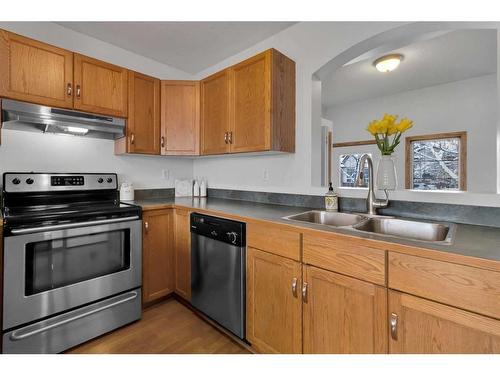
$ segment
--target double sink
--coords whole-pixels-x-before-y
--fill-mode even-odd
[[[449,223],[437,223],[411,220],[399,219],[393,217],[383,216],[322,211],[313,210],[298,214],[285,217],[283,219],[294,221],[304,222],[353,230],[372,233],[380,235],[413,240],[444,244],[450,244],[455,230],[455,224]]]

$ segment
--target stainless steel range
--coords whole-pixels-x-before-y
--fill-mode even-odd
[[[57,353],[133,321],[141,318],[141,288],[142,224],[140,207],[119,202],[116,174],[94,174],[4,173],[2,204],[4,219],[3,304],[3,353]]]

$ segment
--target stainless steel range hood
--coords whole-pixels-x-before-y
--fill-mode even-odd
[[[92,114],[71,110],[59,109],[28,103],[6,99],[2,99],[1,103],[2,115],[2,125],[3,129],[7,129],[27,131],[81,136],[106,139],[116,139],[125,136],[125,119]]]

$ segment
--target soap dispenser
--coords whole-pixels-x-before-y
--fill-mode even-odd
[[[332,182],[330,182],[328,191],[325,195],[325,207],[327,211],[338,211],[338,196],[334,191],[333,187],[332,186]]]

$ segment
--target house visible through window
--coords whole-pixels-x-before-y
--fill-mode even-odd
[[[406,188],[417,190],[432,190],[451,191],[466,190],[466,132],[457,132],[459,133],[438,134],[434,135],[411,137],[406,137],[406,156],[407,160],[406,181]]]
[[[346,154],[340,156],[340,187],[356,187],[355,185],[357,168],[359,160],[363,154]],[[368,167],[365,163],[364,178],[364,183],[362,187],[368,187]]]

